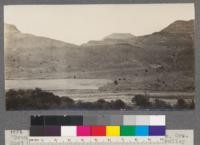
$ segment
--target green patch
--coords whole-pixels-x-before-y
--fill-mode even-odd
[[[121,126],[120,129],[120,136],[135,136],[135,126]]]

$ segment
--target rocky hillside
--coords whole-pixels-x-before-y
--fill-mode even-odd
[[[171,75],[178,80],[182,80],[185,79],[190,88],[193,88],[194,74],[194,51],[193,38],[194,33],[193,20],[188,21],[177,21],[171,24],[159,32],[156,32],[152,34],[137,37],[128,33],[115,33],[104,37],[104,39],[97,41],[92,40],[79,46],[72,44],[48,38],[21,33],[14,25],[5,24],[5,52],[6,74],[6,79],[35,78],[107,78],[111,79],[122,78],[129,78],[132,80],[143,80],[146,76],[151,83],[158,79],[156,76],[160,76],[161,81],[168,77],[163,77],[163,74],[167,75],[167,74]],[[140,83],[145,83],[140,81]]]

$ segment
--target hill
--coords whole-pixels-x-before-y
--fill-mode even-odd
[[[118,84],[120,85],[109,84],[101,89],[103,90],[110,89],[114,90],[123,88],[124,89],[144,89],[146,86],[148,89],[165,90],[169,89],[182,90],[194,90],[194,63],[193,24],[193,20],[188,21],[177,21],[171,24],[162,30],[148,35],[138,37],[128,33],[115,33],[105,37],[101,40],[97,41],[92,40],[79,46],[72,44],[48,38],[21,33],[14,25],[5,24],[5,52],[6,74],[6,79],[11,79],[58,78],[105,78],[114,80],[119,79],[125,79]]]

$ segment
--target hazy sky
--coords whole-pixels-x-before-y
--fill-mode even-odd
[[[84,43],[90,40],[99,40],[108,35],[112,33],[131,33],[134,35],[142,35],[149,34],[162,29],[171,23],[177,20],[187,20],[194,19],[194,4],[128,4],[130,5],[124,4],[122,5],[39,5],[27,5],[5,6],[4,9],[4,16],[5,23],[13,24],[16,25],[19,30],[24,33],[30,33],[35,35],[44,36],[63,41],[78,44]]]

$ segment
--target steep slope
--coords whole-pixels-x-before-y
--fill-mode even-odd
[[[193,35],[194,27],[194,20],[185,21],[181,20],[178,20],[171,24],[161,31],[162,32],[169,33],[182,34],[180,33],[184,34],[182,33]]]
[[[141,47],[145,50],[143,50],[145,57],[144,57],[140,59],[146,58],[147,63],[148,62],[153,63],[157,60],[164,65],[169,68],[174,69],[193,70],[194,66],[194,44],[193,40],[194,34],[194,28],[193,24],[194,22],[195,21],[192,20],[188,21],[177,21],[171,24],[167,27],[159,32],[154,33],[150,35],[144,36],[139,37],[135,45],[139,47]]]
[[[5,27],[4,39],[5,49],[6,76],[6,78],[10,79],[14,78],[18,78],[37,77],[35,76],[41,77],[46,74],[55,72],[60,71],[65,71],[66,68],[67,70],[66,62],[69,62],[76,63],[75,58],[72,56],[78,53],[78,47],[75,45],[56,40],[51,39],[43,37],[40,37],[29,34],[24,34],[19,31],[16,27],[12,25],[6,24]],[[66,57],[66,55],[68,56],[70,57]]]

